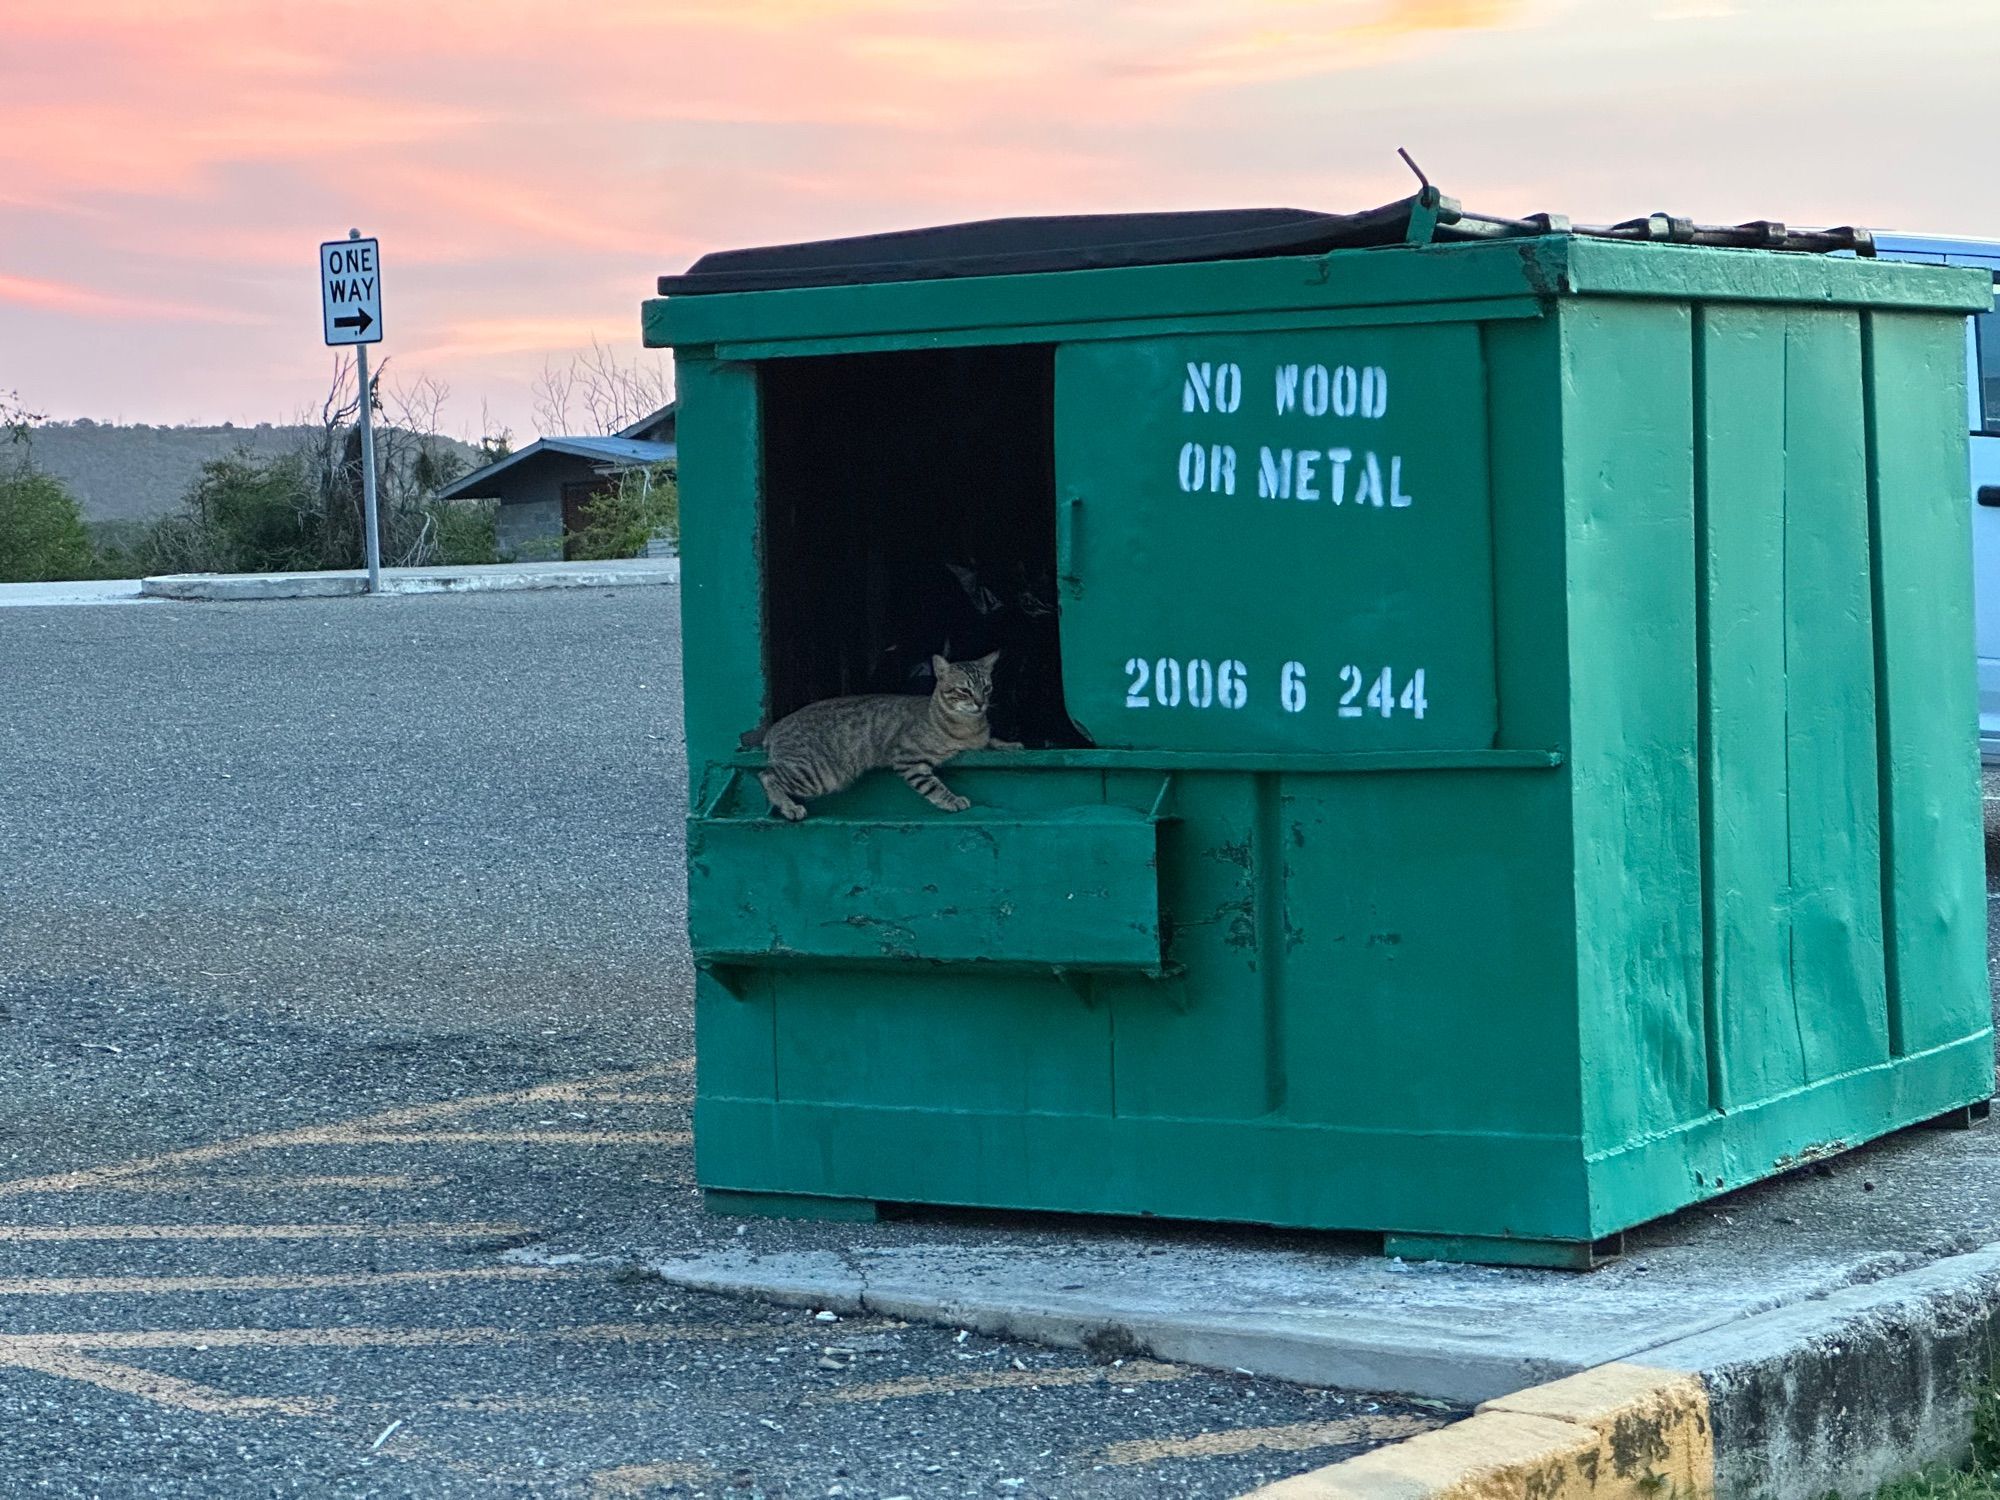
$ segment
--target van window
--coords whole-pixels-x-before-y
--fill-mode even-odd
[[[1980,400],[1980,419],[1974,431],[1992,438],[2000,438],[2000,269],[1994,272],[1994,310],[1974,315],[1972,319],[1972,341],[1978,350],[1978,367],[1974,372]]]
[[[1996,273],[1996,309],[1974,317],[1978,355],[1978,374],[1982,433],[1991,436],[2000,436],[2000,273]]]

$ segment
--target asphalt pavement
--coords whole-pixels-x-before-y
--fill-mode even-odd
[[[465,1495],[1225,1496],[1448,1420],[1451,1409],[1155,1363],[680,1291],[606,1261],[522,1250],[631,1240],[675,1250],[730,1243],[739,1226],[703,1215],[689,1176],[690,992],[681,865],[686,783],[678,716],[677,589],[0,611],[0,1469],[7,1492],[64,1496]]]

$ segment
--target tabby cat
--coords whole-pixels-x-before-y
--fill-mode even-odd
[[[973,661],[953,663],[940,656],[931,657],[936,684],[930,697],[887,693],[815,701],[777,721],[762,734],[770,766],[758,775],[773,809],[793,822],[807,816],[803,802],[847,788],[870,769],[892,768],[932,805],[950,813],[968,808],[969,800],[951,791],[935,774],[935,767],[964,750],[983,748],[1018,750],[1021,744],[992,738],[987,717],[997,651]]]

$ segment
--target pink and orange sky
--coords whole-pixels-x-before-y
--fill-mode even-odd
[[[2000,236],[2000,9],[1990,0],[596,0],[0,0],[0,385],[51,416],[158,422],[283,421],[315,401],[331,366],[320,340],[314,247],[356,225],[382,239],[391,378],[431,374],[452,387],[445,426],[464,436],[490,420],[530,434],[535,374],[596,338],[629,355],[652,279],[712,249],[1015,213],[1271,204],[1345,210],[1404,196],[1411,184],[1393,149],[1406,144],[1444,190],[1485,211],[1615,219],[1661,208],[1714,222],[1760,217]]]

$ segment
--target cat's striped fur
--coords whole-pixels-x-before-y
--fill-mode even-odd
[[[777,721],[762,735],[770,766],[758,775],[773,809],[790,821],[806,817],[804,802],[847,788],[870,769],[893,769],[932,805],[951,813],[971,805],[939,780],[934,768],[965,750],[981,748],[1020,749],[1020,744],[992,738],[987,717],[996,652],[971,662],[949,663],[941,655],[931,658],[937,684],[930,696],[887,694],[844,697],[814,702]]]

